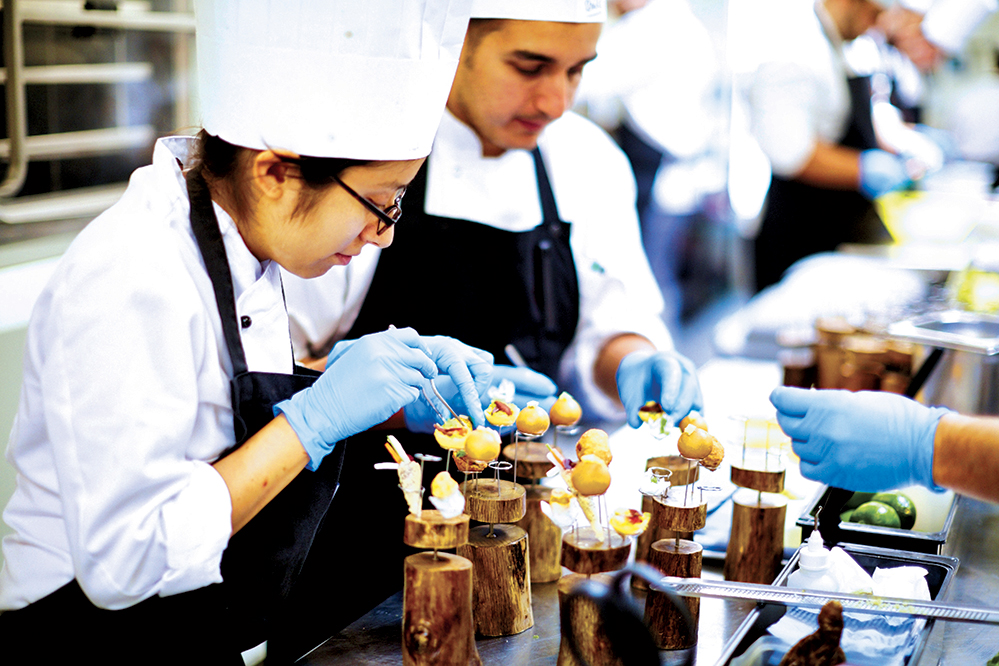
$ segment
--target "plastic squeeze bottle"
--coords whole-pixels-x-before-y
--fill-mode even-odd
[[[805,548],[799,552],[798,568],[787,577],[787,588],[827,591],[838,591],[837,579],[832,575],[830,551],[824,547],[823,539],[818,529],[813,529],[810,535]]]

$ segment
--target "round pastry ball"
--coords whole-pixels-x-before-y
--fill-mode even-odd
[[[500,451],[501,439],[498,433],[492,429],[479,426],[469,434],[465,441],[464,449],[466,457],[480,461],[491,461],[497,458]]]
[[[688,425],[692,424],[705,431],[708,431],[708,426],[706,421],[698,411],[695,410],[690,412],[680,421],[679,426],[681,431],[685,430]]]
[[[540,435],[547,431],[550,424],[550,420],[547,412],[539,406],[538,401],[530,401],[525,408],[521,410],[516,421],[516,427],[520,432],[531,435]]]
[[[602,459],[604,463],[609,465],[612,460],[612,455],[609,444],[609,437],[607,433],[600,429],[590,429],[583,433],[576,444],[576,449],[577,457],[581,459],[585,455],[592,454]]]
[[[436,440],[441,447],[448,450],[461,450],[464,446],[465,439],[472,430],[472,423],[469,417],[462,415],[460,419],[456,418],[449,419],[443,424],[435,424],[435,428],[434,435]]]
[[[572,469],[571,476],[572,485],[579,494],[585,496],[601,495],[606,492],[609,486],[611,479],[608,467],[600,458],[591,454],[582,456]]]
[[[562,392],[553,404],[549,411],[551,423],[557,426],[571,426],[576,424],[580,420],[582,413],[580,404],[567,392]]]
[[[679,438],[677,444],[679,452],[684,458],[699,460],[709,455],[712,451],[714,443],[714,437],[710,435],[705,431],[691,424],[684,429]]]

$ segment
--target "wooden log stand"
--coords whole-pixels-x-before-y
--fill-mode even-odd
[[[502,636],[518,634],[534,625],[531,603],[529,541],[526,530],[512,524],[524,518],[526,511],[526,491],[523,486],[506,480],[479,479],[462,483],[462,489],[466,498],[466,510],[472,519],[486,524],[470,528],[468,543],[457,547],[457,554],[472,561],[474,575],[473,590],[473,611],[476,629],[482,636]]]
[[[576,573],[561,577],[558,586],[560,613],[567,594],[580,580],[592,575],[621,569],[626,565],[630,554],[632,539],[622,537],[615,532],[603,533],[604,538],[602,542],[598,540],[592,527],[584,527],[571,530],[563,536],[561,564]],[[568,631],[574,631],[578,647],[588,664],[606,666],[617,665],[623,663],[610,653],[608,640],[595,605],[589,600],[577,598],[569,610],[571,624],[561,626],[561,641],[557,664],[561,666],[574,666],[578,663],[572,654],[568,641]]]
[[[435,551],[414,554],[405,559],[404,574],[402,639],[403,664],[407,666],[432,666],[452,664],[480,666],[482,662],[475,645],[475,628],[472,611],[473,565],[468,559],[457,555],[437,552],[438,548],[457,548],[467,540],[469,532],[469,517],[465,514],[446,520],[435,510],[424,510],[420,518],[408,514],[404,529],[404,543],[417,548],[429,548]]]
[[[732,528],[724,562],[724,576],[726,580],[744,582],[770,584],[780,572],[784,541],[784,530],[787,501],[783,495],[742,488],[733,497],[733,509]]]
[[[560,613],[567,602],[573,604],[568,610],[570,622],[569,626],[574,631],[577,647],[591,666],[623,666],[624,662],[612,653],[597,607],[591,600],[578,597],[571,601],[567,601],[567,596],[576,585],[591,577],[583,574],[573,573],[562,577],[558,584],[558,594]],[[579,662],[574,656],[568,642],[567,627],[563,626],[560,647],[557,662],[557,666],[578,666]],[[594,578],[605,584],[610,584],[610,576],[606,574],[597,574]]]
[[[646,471],[655,467],[668,469],[671,473],[670,479],[671,487],[683,486],[698,481],[700,465],[689,467],[686,460],[678,455],[652,457],[647,460]],[[635,562],[648,562],[651,545],[659,540],[678,536],[682,539],[692,539],[693,533],[689,532],[674,533],[671,529],[651,525],[648,529],[639,536],[636,542],[635,557]],[[654,498],[643,495],[641,511],[652,513]],[[648,585],[645,580],[637,576],[633,576],[631,580],[632,587],[636,589],[648,589]]]
[[[646,598],[645,620],[659,649],[685,649],[693,646],[689,635],[696,637],[699,618],[699,599],[685,599],[693,624],[688,635],[681,613],[662,592],[650,590]],[[651,545],[649,563],[665,575],[688,577],[700,577],[702,569],[702,547],[694,541],[675,537],[661,540]],[[693,532],[704,527],[706,523],[707,505],[697,496],[684,503],[682,491],[673,491],[665,499],[653,500],[652,524],[678,532]]]
[[[545,478],[553,465],[547,457],[548,449],[545,444],[538,442],[521,442],[517,444],[510,444],[503,448],[502,456],[512,463],[516,454],[517,461],[515,481],[521,477],[533,481],[530,485],[525,486],[527,494],[525,516],[515,523],[528,533],[531,583],[536,583],[557,581],[563,575],[560,562],[562,535],[562,530],[549,519],[541,510],[541,502],[550,500],[551,488],[535,485],[536,480]]]

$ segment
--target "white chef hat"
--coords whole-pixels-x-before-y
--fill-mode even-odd
[[[601,23],[607,20],[607,0],[472,0],[472,18],[491,18],[581,23]]]
[[[199,93],[204,129],[235,145],[256,149],[279,148],[310,156],[378,160],[399,160],[425,157],[429,152],[452,83],[469,18],[469,0],[196,0]]]

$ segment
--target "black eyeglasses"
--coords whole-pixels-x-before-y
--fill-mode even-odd
[[[351,188],[336,175],[330,177],[351,195],[363,206],[378,218],[378,226],[376,230],[376,235],[381,235],[398,221],[402,215],[401,206],[401,202],[406,190],[405,186],[399,191],[392,205],[386,209],[382,209],[365,197],[361,195]]]

